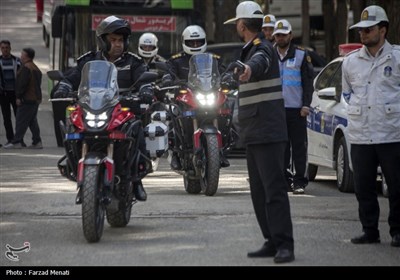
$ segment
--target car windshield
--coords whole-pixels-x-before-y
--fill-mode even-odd
[[[112,63],[102,60],[94,60],[86,63],[82,69],[81,80],[78,91],[78,102],[83,105],[93,110],[99,110],[110,105],[115,105],[118,101],[117,69]]]
[[[208,53],[200,53],[192,56],[189,61],[189,73],[188,80],[189,86],[197,89],[203,91],[209,91],[218,87],[220,83],[220,74],[218,68],[218,62],[216,58],[212,54]]]

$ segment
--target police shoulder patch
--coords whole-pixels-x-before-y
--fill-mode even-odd
[[[174,55],[170,58],[172,59],[176,59],[182,57],[182,53],[179,53]]]
[[[306,59],[309,64],[310,62],[311,64],[312,60],[309,54],[308,56],[307,54]]]
[[[261,43],[261,42],[260,38],[257,38],[253,40],[253,44],[256,45],[262,44]]]

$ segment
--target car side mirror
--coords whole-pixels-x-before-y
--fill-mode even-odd
[[[336,89],[332,87],[330,88],[325,88],[317,92],[317,94],[320,99],[329,100],[335,100],[336,102]]]

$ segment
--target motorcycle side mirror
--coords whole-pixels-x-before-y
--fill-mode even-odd
[[[156,69],[167,73],[168,71],[168,67],[166,63],[164,62],[155,62],[155,65]]]
[[[47,72],[47,76],[48,76],[50,80],[55,81],[59,81],[63,79],[64,79],[64,74],[59,70],[52,70]]]
[[[156,81],[158,77],[158,74],[153,72],[144,72],[138,79],[130,88],[131,90],[137,87],[137,85],[144,84],[148,84]]]

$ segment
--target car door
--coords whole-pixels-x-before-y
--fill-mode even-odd
[[[310,164],[325,166],[330,168],[334,168],[333,155],[334,151],[333,136],[336,128],[337,118],[335,112],[339,103],[340,97],[341,81],[341,69],[342,59],[336,59],[327,65],[319,74],[314,81],[314,91],[310,110],[310,114],[307,119],[308,147],[308,159]]]

